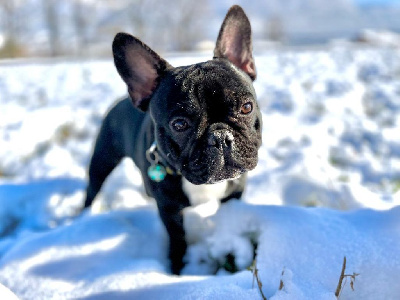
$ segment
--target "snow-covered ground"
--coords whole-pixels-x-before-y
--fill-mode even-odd
[[[90,213],[76,215],[83,202],[87,168],[94,140],[104,114],[114,101],[125,94],[125,87],[110,61],[0,62],[0,299],[8,299],[13,292],[21,299],[262,299],[254,273],[256,267],[263,294],[269,299],[334,299],[345,255],[347,259],[345,274],[358,276],[346,276],[340,299],[400,299],[400,154],[400,51],[395,49],[336,47],[325,51],[271,51],[256,56],[258,78],[255,85],[263,115],[263,140],[258,168],[251,172],[243,201],[233,201],[220,207],[215,215],[187,214],[186,223],[189,244],[183,276],[168,274],[167,237],[153,201],[143,196],[140,176],[130,160],[125,160],[112,174]],[[208,55],[168,56],[172,65],[184,65],[208,59]],[[238,272],[230,275],[225,269],[232,266],[232,256]],[[254,262],[253,271],[246,269]]]

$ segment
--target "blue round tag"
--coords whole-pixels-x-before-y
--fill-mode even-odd
[[[149,177],[152,181],[159,182],[163,181],[167,174],[167,172],[165,168],[162,165],[156,164],[157,165],[153,165],[148,168],[147,173]]]

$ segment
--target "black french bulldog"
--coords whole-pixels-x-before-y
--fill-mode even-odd
[[[183,259],[187,246],[185,239],[182,210],[190,204],[190,193],[182,187],[185,180],[195,185],[211,184],[226,181],[225,190],[220,200],[224,202],[233,198],[240,198],[245,186],[246,172],[255,168],[258,160],[258,150],[261,144],[261,116],[252,82],[256,77],[256,70],[252,54],[251,29],[249,21],[241,7],[233,5],[228,12],[220,30],[212,60],[188,66],[174,68],[142,42],[129,34],[121,33],[117,34],[112,44],[115,66],[128,88],[129,97],[117,103],[110,111],[104,120],[96,142],[89,170],[89,179],[85,207],[89,207],[107,177],[123,157],[131,157],[141,172],[146,192],[156,200],[161,218],[167,230],[170,240],[169,256],[173,273],[178,274],[184,265]]]

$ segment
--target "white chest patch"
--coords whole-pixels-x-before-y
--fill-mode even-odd
[[[224,197],[227,187],[227,181],[219,182],[221,183],[212,184],[194,185],[184,178],[183,178],[182,182],[183,190],[189,199],[192,206],[197,206],[201,204],[204,204],[210,201],[217,201]]]
[[[228,182],[226,181],[219,183],[213,184],[195,185],[183,178],[182,183],[183,190],[189,199],[191,206],[187,207],[183,210],[185,237],[188,243],[194,243],[201,240],[213,230],[214,226],[212,220],[207,218],[215,214],[220,206],[220,199],[224,198]]]

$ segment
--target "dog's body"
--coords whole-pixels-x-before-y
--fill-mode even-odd
[[[183,265],[182,260],[186,250],[185,231],[184,233],[182,210],[193,202],[202,201],[190,193],[191,185],[217,184],[223,189],[217,196],[221,202],[234,198],[240,198],[245,187],[246,173],[257,165],[257,151],[261,144],[261,117],[252,83],[256,76],[251,47],[251,31],[249,21],[241,8],[235,5],[229,11],[221,28],[214,53],[214,59],[206,62],[184,67],[174,68],[136,38],[126,34],[118,34],[114,40],[113,49],[115,64],[119,73],[128,86],[129,98],[120,101],[110,110],[103,123],[95,147],[89,170],[89,182],[85,207],[89,207],[106,178],[123,157],[130,157],[140,170],[147,194],[156,199],[160,215],[170,237],[170,254],[172,273],[179,273]]]

